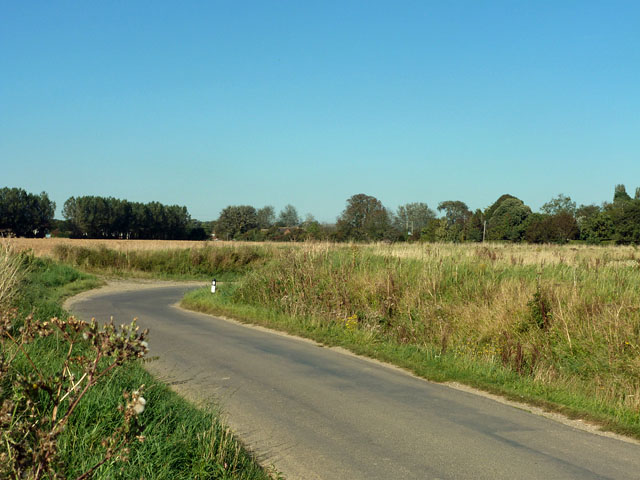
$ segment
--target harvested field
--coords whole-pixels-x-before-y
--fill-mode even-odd
[[[375,255],[405,259],[424,260],[428,259],[477,260],[484,260],[494,265],[500,264],[517,265],[565,265],[575,267],[599,268],[604,267],[640,267],[640,249],[635,246],[556,245],[543,245],[492,243],[479,244],[473,243],[458,244],[442,243],[351,244],[347,243],[313,242],[296,243],[292,242],[249,242],[225,241],[137,240],[80,239],[56,238],[11,238],[3,240],[19,251],[30,250],[37,256],[55,257],[54,249],[61,245],[74,247],[95,248],[103,247],[121,252],[175,250],[208,247],[233,247],[260,246],[276,248],[300,249],[310,252],[323,252],[337,248],[354,248],[361,249]]]
[[[8,243],[17,251],[31,250],[37,256],[55,257],[53,253],[55,248],[60,245],[78,247],[92,248],[105,247],[109,249],[120,251],[148,251],[178,249],[196,248],[208,245],[217,245],[232,244],[235,242],[214,242],[192,241],[166,240],[131,240],[87,239],[49,238],[11,238],[4,241]]]

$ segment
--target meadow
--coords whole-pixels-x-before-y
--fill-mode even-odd
[[[640,438],[640,251],[634,246],[463,244],[341,244],[315,243],[295,244],[213,243],[179,246],[154,242],[155,250],[142,243],[137,251],[132,244],[119,253],[118,267],[103,267],[100,261],[118,250],[101,245],[53,247],[52,254],[79,267],[118,274],[155,275],[153,263],[181,275],[216,276],[227,279],[214,296],[205,289],[191,293],[182,302],[188,308],[225,315],[306,336],[329,345],[341,345],[356,352],[394,363],[429,379],[460,382],[595,422],[604,427]],[[122,261],[127,256],[146,261]]]

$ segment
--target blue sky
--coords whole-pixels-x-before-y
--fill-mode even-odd
[[[288,202],[326,222],[336,220],[349,196],[360,192],[375,196],[392,209],[407,202],[424,201],[434,209],[441,200],[463,200],[473,209],[487,207],[503,193],[515,194],[535,210],[558,193],[567,194],[580,204],[611,200],[615,183],[624,183],[631,194],[640,183],[640,1],[370,1],[22,2],[0,0],[0,185],[48,192],[60,209],[69,195],[96,195],[186,205],[195,219],[215,219],[224,206],[238,204],[285,206]]]

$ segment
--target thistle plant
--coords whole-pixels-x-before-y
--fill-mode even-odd
[[[148,351],[145,339],[149,331],[140,331],[135,319],[130,325],[114,326],[113,320],[101,326],[93,318],[89,323],[72,317],[67,319],[53,318],[44,322],[34,319],[32,314],[21,320],[15,310],[4,309],[0,315],[0,478],[27,478],[31,479],[50,478],[64,478],[58,451],[58,441],[84,396],[119,365],[143,357]],[[146,404],[142,386],[135,391],[123,393],[123,403],[120,407],[121,423],[101,442],[104,452],[102,459],[76,478],[81,479],[90,478],[98,468],[108,462],[126,462],[131,443],[144,440],[137,417],[143,412]],[[45,337],[52,337],[66,353],[59,368],[53,368],[36,355],[33,345]]]

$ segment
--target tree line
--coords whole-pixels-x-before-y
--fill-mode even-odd
[[[463,201],[451,200],[440,202],[435,211],[423,202],[408,203],[400,206],[395,212],[385,207],[377,198],[364,194],[354,195],[347,200],[345,208],[334,224],[320,224],[310,214],[302,221],[293,205],[287,205],[276,219],[273,207],[269,206],[258,209],[251,206],[227,206],[212,224],[212,230],[217,238],[232,240],[285,240],[296,241],[307,240],[358,241],[364,242],[379,241],[473,242],[496,241],[539,243],[563,243],[580,240],[591,244],[606,243],[627,244],[640,242],[640,187],[636,190],[634,198],[628,195],[624,185],[616,185],[612,202],[577,206],[570,197],[560,194],[544,204],[539,212],[535,212],[520,199],[510,194],[501,195],[489,208],[472,211]]]
[[[209,238],[208,224],[191,219],[186,207],[175,205],[166,206],[158,202],[141,203],[109,197],[91,196],[70,197],[64,204],[62,211],[65,220],[54,219],[56,205],[49,198],[46,192],[36,195],[19,188],[5,188],[0,189],[0,236],[41,237],[51,233],[56,236],[66,236],[76,238],[133,239],[186,239],[203,240]]]
[[[611,202],[578,206],[570,197],[560,194],[544,204],[539,212],[535,212],[520,199],[510,194],[501,195],[489,208],[472,211],[463,201],[451,200],[440,202],[435,210],[423,202],[407,203],[393,211],[387,208],[377,198],[361,193],[350,197],[335,223],[319,223],[311,214],[302,219],[294,205],[287,205],[277,214],[272,206],[257,208],[247,205],[232,205],[225,207],[216,221],[204,222],[192,219],[186,207],[155,202],[142,203],[108,197],[92,196],[71,197],[65,202],[62,212],[65,220],[54,220],[55,205],[45,192],[36,195],[19,188],[0,188],[0,234],[40,238],[51,232],[55,235],[80,238],[177,239],[203,240],[212,237],[225,240],[298,241],[309,240],[352,241],[365,242],[380,241],[474,242],[493,241],[540,243],[563,243],[580,240],[589,243],[640,244],[640,188],[636,189],[633,199],[622,185],[617,185]]]
[[[43,237],[51,230],[55,211],[55,202],[51,201],[45,191],[38,195],[26,192],[24,189],[3,187],[0,191],[0,236]]]

